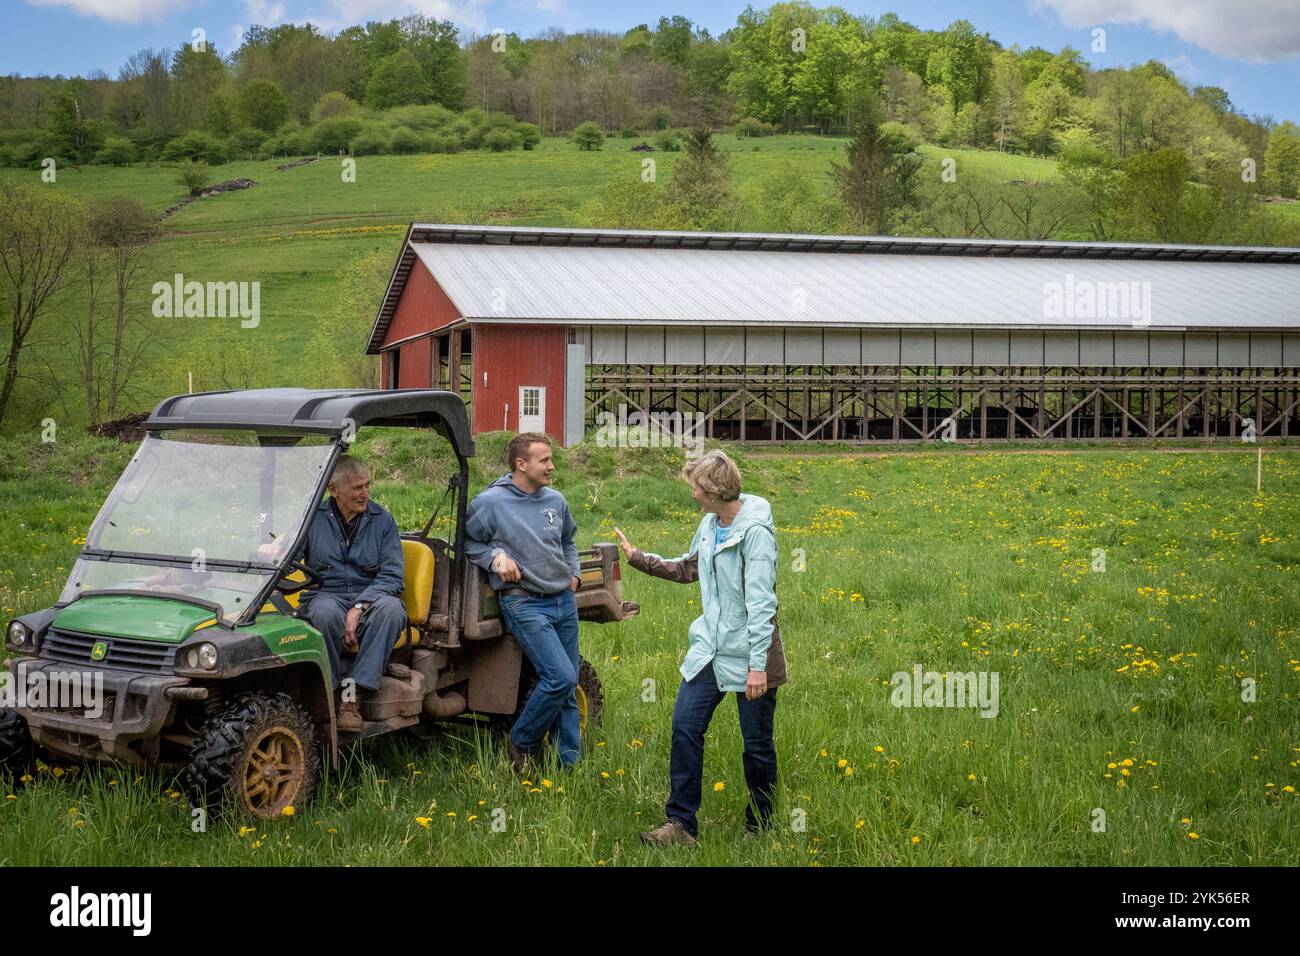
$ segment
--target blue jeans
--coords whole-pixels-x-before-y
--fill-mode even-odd
[[[393,648],[407,624],[407,615],[401,598],[384,594],[373,602],[362,613],[357,629],[358,650],[348,675],[359,690],[371,692],[378,689],[381,677]],[[341,682],[341,664],[340,655],[344,637],[345,616],[360,596],[328,592],[317,592],[303,603],[302,616],[323,635],[329,656],[334,689],[339,689]]]
[[[715,710],[727,693],[718,689],[711,663],[689,681],[683,680],[674,708],[670,761],[671,793],[664,812],[669,819],[677,819],[693,837],[697,834],[696,815],[700,807],[705,735]],[[777,762],[773,734],[777,687],[773,687],[757,700],[748,700],[743,692],[736,692],[743,743],[743,766],[751,801],[746,808],[746,829],[756,830],[767,825],[771,814],[777,778]]]
[[[580,720],[575,693],[578,683],[579,660],[577,603],[574,591],[566,590],[553,595],[538,598],[527,594],[504,594],[499,600],[505,622],[531,662],[539,680],[511,731],[512,740],[521,751],[530,753],[538,749],[548,731],[557,747],[561,764],[568,768],[580,759]]]

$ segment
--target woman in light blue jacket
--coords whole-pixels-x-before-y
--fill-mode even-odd
[[[671,793],[665,809],[666,823],[640,836],[649,845],[696,844],[696,815],[700,806],[705,732],[718,705],[728,692],[736,693],[744,747],[743,761],[751,802],[746,811],[746,830],[753,833],[768,825],[778,772],[773,733],[777,686],[786,682],[785,663],[776,621],[775,575],[777,552],[770,503],[757,495],[741,494],[741,475],[736,465],[724,452],[716,450],[688,464],[681,471],[704,514],[687,553],[669,560],[634,548],[620,529],[614,529],[630,565],[648,574],[681,583],[700,581],[701,613],[690,626],[688,649],[680,670],[683,680],[674,710],[670,765]]]

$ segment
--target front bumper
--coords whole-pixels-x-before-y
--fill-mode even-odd
[[[75,758],[146,766],[157,761],[161,732],[174,718],[179,689],[191,683],[187,677],[145,675],[101,668],[71,667],[66,663],[27,658],[10,658],[7,663],[11,686],[20,696],[15,709],[25,718],[34,743],[56,753]],[[33,701],[28,689],[35,685],[67,687],[69,674],[75,676],[81,687],[80,705],[71,705],[67,699],[53,700],[50,693],[42,701]]]

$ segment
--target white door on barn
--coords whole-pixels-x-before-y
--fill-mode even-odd
[[[545,432],[545,422],[546,388],[542,386],[521,386],[519,390],[519,397],[518,432]]]

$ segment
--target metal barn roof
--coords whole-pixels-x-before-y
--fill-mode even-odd
[[[1137,327],[1156,329],[1300,330],[1300,248],[999,241],[736,233],[702,233],[413,224],[371,337],[370,350],[378,349],[407,275],[418,257],[467,321],[596,324],[897,327],[1133,329],[1141,314],[1078,316],[1067,308],[1055,316],[1044,309],[1049,288],[1071,301],[1083,284],[1092,283],[1102,298],[1126,285],[1149,304],[1149,322]]]

